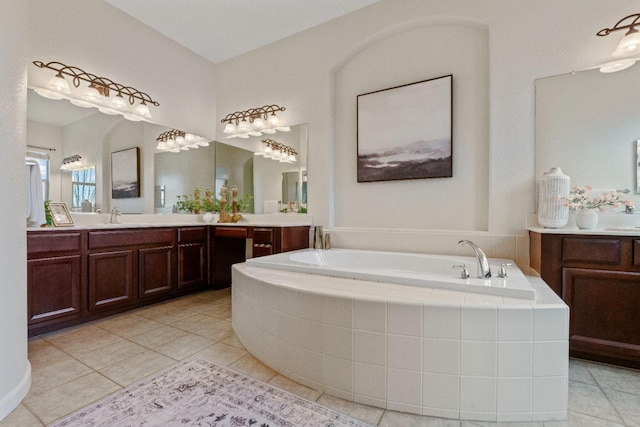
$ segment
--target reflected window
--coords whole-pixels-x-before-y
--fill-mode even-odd
[[[96,189],[95,166],[94,166],[72,171],[72,208],[81,208],[82,201],[87,200],[91,202],[92,206],[95,206],[96,202]]]

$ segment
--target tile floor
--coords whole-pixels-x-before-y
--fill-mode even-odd
[[[32,387],[20,406],[0,423],[0,427],[18,427],[43,426],[193,354],[279,387],[377,426],[410,427],[465,427],[496,426],[557,427],[640,426],[640,371],[631,370],[574,359],[570,361],[569,407],[570,415],[566,422],[496,423],[450,420],[393,412],[341,400],[302,386],[276,373],[246,352],[234,335],[231,324],[231,299],[229,289],[220,291],[207,291],[78,326],[32,338],[29,342],[29,356],[32,366]]]

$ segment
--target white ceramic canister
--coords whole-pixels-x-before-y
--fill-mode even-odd
[[[542,226],[548,228],[560,228],[567,224],[569,216],[569,208],[565,205],[566,201],[562,199],[569,197],[570,185],[570,178],[558,167],[552,167],[548,172],[544,173],[542,178],[539,182],[538,195],[538,223]]]

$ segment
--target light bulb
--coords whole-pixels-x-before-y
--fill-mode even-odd
[[[611,73],[624,70],[630,67],[635,64],[636,60],[632,59],[623,60],[613,61],[605,64],[600,67],[599,71],[603,73]]]
[[[279,120],[275,113],[271,113],[273,114],[268,118],[268,124],[270,127],[274,127],[278,126],[279,122]]]
[[[144,117],[144,118],[148,119],[152,118],[148,107],[145,102],[146,101],[143,101],[135,107],[134,112],[140,116]]]
[[[236,131],[237,130],[235,125],[231,123],[227,123],[224,128],[223,133],[235,133]]]
[[[102,96],[95,86],[91,84],[85,90],[82,96],[83,99],[90,102],[99,104],[102,103],[103,98]]]
[[[111,103],[111,107],[115,108],[117,110],[126,110],[127,108],[127,104],[120,91],[117,95],[112,98]]]
[[[63,94],[69,94],[71,93],[68,82],[67,82],[59,71],[50,81],[48,85],[50,89]]]
[[[175,140],[177,144],[181,145],[185,145],[186,142],[184,137],[180,135],[178,136],[177,136]]]
[[[64,96],[52,90],[41,88],[34,88],[34,91],[41,96],[42,96],[49,99],[55,100],[59,100],[64,99]]]
[[[640,32],[634,31],[635,32],[629,33],[621,40],[616,49],[613,53],[612,56],[617,58],[625,56],[631,55],[640,51]]]
[[[239,123],[237,128],[238,132],[247,132],[251,130],[249,123],[245,120],[244,119]]]
[[[193,134],[187,133],[186,132],[184,139],[185,137],[185,141],[190,142],[192,142],[196,140],[196,138]]]
[[[262,118],[258,117],[253,121],[252,126],[254,129],[259,130],[265,127],[266,124]]]

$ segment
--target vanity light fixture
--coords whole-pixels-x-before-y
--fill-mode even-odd
[[[628,30],[612,54],[613,60],[599,67],[600,71],[604,73],[609,73],[623,70],[634,65],[636,61],[640,60],[640,13],[636,13],[625,17],[620,20],[611,28],[605,28],[599,31],[597,35],[602,37],[606,36],[615,31],[624,30]]]
[[[72,171],[82,169],[86,167],[82,164],[81,160],[81,156],[77,154],[64,158],[61,165],[60,170],[65,171]]]
[[[204,147],[209,146],[209,142],[205,138],[188,133],[175,129],[171,129],[160,134],[156,139],[158,143],[156,147],[157,150],[177,153],[191,149],[195,149],[199,147]]]
[[[276,113],[285,111],[285,107],[281,107],[275,104],[251,109],[244,111],[238,111],[227,115],[221,122],[225,125],[223,133],[228,134],[228,138],[248,138],[251,136],[260,136],[263,134],[273,134],[277,131],[289,132],[290,127],[281,125]]]
[[[282,163],[293,163],[297,161],[296,156],[298,154],[294,148],[270,139],[266,139],[261,141],[265,146],[263,151],[258,151],[253,154],[257,155],[262,156],[266,158],[278,161]]]
[[[75,105],[86,108],[98,108],[102,113],[114,115],[120,114],[125,118],[132,121],[148,121],[151,117],[148,105],[160,106],[158,102],[151,99],[149,95],[134,88],[117,83],[105,77],[99,77],[74,66],[68,66],[59,62],[44,63],[39,60],[32,63],[39,68],[48,69],[56,72],[46,88],[34,88],[35,92],[44,97],[57,100],[66,99]],[[80,87],[82,82],[88,83],[83,91]],[[70,77],[73,89],[65,77]]]

